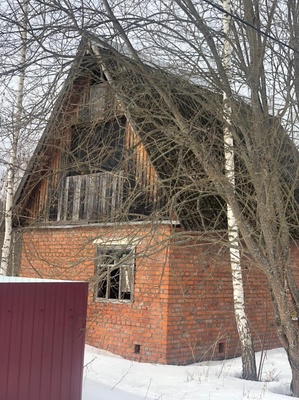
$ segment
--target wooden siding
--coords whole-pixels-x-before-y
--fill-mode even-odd
[[[121,208],[123,197],[123,173],[121,170],[118,174],[108,173],[110,172],[87,175],[70,176],[65,178],[60,190],[60,198],[58,203],[57,220],[70,220],[74,221],[81,220],[91,220],[109,216],[112,217],[115,211]]]
[[[17,211],[20,225],[42,221],[69,221],[90,220],[97,221],[114,219],[114,212],[123,206],[122,219],[126,218],[126,212],[128,219],[140,218],[162,208],[165,202],[156,172],[151,162],[145,146],[137,133],[126,119],[110,88],[109,95],[104,91],[108,88],[107,82],[94,85],[94,98],[96,91],[109,99],[103,107],[104,100],[99,98],[97,103],[93,104],[90,99],[90,80],[81,77],[74,85],[74,89],[68,97],[51,129],[51,133],[41,152],[37,155],[36,168],[30,175],[22,196],[23,202]],[[75,163],[70,156],[72,144],[72,133],[76,127],[89,131],[99,129],[100,133],[108,133],[103,131],[105,124],[110,126],[123,138],[115,141],[122,144],[118,150],[119,154],[115,158],[118,164],[109,170],[102,163],[99,155],[103,153],[103,163],[105,162],[103,149],[88,149],[87,154],[99,154],[94,165],[89,164],[91,171],[84,170],[84,160]],[[99,110],[96,124],[95,109]],[[106,110],[109,103],[109,112]]]
[[[127,125],[125,135],[125,152],[127,159],[128,176],[133,175],[134,184],[139,191],[143,194],[143,202],[142,209],[157,210],[163,207],[165,200],[163,197],[163,190],[159,182],[157,173],[152,164],[146,149],[139,136],[133,129],[129,123]]]
[[[128,219],[145,215],[149,215],[152,211],[160,209],[163,205],[162,188],[159,184],[157,174],[149,159],[147,152],[138,135],[133,130],[127,121],[124,133],[123,152],[123,159],[116,170],[90,174],[74,175],[68,164],[68,152],[64,152],[70,140],[70,129],[65,129],[65,145],[60,149],[53,149],[51,155],[47,154],[47,166],[43,166],[44,172],[37,183],[28,202],[28,215],[31,221],[77,221],[84,220],[103,221],[120,219],[126,217],[124,213],[129,213]],[[72,176],[65,176],[66,170]]]
[[[64,282],[56,283],[0,283],[0,392],[0,399],[11,400],[81,400],[84,346],[84,340],[88,285],[84,283],[68,283]]]
[[[84,124],[88,123],[92,124],[96,124],[97,122],[105,120],[106,121],[110,119],[117,113],[122,113],[118,105],[114,94],[110,85],[106,82],[101,81],[89,86],[89,85],[84,88],[82,99],[77,114],[79,123]]]

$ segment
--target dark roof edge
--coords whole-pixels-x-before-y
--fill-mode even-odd
[[[87,48],[88,43],[85,39],[81,39],[78,49],[73,61],[69,72],[58,95],[48,121],[42,135],[39,140],[34,152],[31,157],[24,174],[14,196],[14,205],[16,204],[21,194],[27,180],[34,166],[36,156],[38,155],[44,144],[50,132],[50,129],[53,121],[60,109],[63,103],[69,92],[71,86],[70,84],[73,80],[78,67],[84,55]]]

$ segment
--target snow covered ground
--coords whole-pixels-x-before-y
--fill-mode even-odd
[[[83,400],[224,400],[286,400],[289,393],[289,387],[291,374],[286,355],[283,349],[267,351],[263,365],[262,382],[246,381],[239,379],[241,368],[240,358],[224,361],[204,362],[187,366],[167,366],[151,364],[146,364],[129,361],[115,355],[86,346],[85,362],[83,386]],[[258,353],[257,358],[258,364],[262,354]]]

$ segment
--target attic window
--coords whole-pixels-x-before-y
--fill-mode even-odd
[[[104,118],[104,112],[107,110],[109,101],[109,86],[107,82],[103,82],[95,84],[94,84],[90,87],[89,110],[90,116],[92,120]]]
[[[103,80],[99,81],[92,82],[88,89],[83,93],[82,100],[82,107],[79,107],[78,112],[78,124],[85,125],[96,124],[102,121],[111,119],[115,113],[115,98],[113,94],[110,86],[107,81]]]
[[[121,302],[133,302],[134,270],[134,248],[129,248],[124,246],[118,247],[105,247],[97,247],[96,268],[96,278],[97,282],[95,288],[95,300]]]

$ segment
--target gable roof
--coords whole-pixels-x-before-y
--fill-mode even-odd
[[[53,110],[52,114],[16,193],[15,202],[19,203],[23,192],[37,166],[38,157],[45,148],[53,133],[53,126],[64,111],[65,104],[73,89],[74,81],[79,77],[90,73],[97,77],[100,69],[113,89],[127,118],[143,143],[162,184],[166,190],[169,200],[168,207],[178,216],[181,223],[187,229],[196,230],[220,228],[226,228],[226,219],[225,202],[219,195],[219,191],[207,177],[203,169],[199,145],[203,144],[210,149],[203,157],[209,157],[209,162],[223,165],[222,95],[206,88],[194,85],[186,80],[146,64],[140,64],[127,56],[123,50],[121,54],[111,46],[101,41],[101,45],[93,43],[81,43],[75,60]],[[278,121],[269,116],[269,126],[279,133],[278,138],[279,160],[282,168],[281,175],[290,187],[297,173],[299,155],[294,145],[282,129],[277,127]],[[244,102],[236,101],[233,112],[243,115],[238,120],[247,127],[252,118],[251,110]],[[189,130],[187,135],[182,135],[173,115],[176,111],[183,115]],[[242,126],[235,126],[240,141],[244,140]],[[244,184],[245,191],[250,189],[250,181]],[[295,198],[299,200],[299,195],[296,183]],[[238,198],[246,203],[243,192]],[[163,93],[167,93],[170,103],[163,97]],[[171,109],[172,104],[176,110]],[[161,88],[160,93],[157,87]]]

